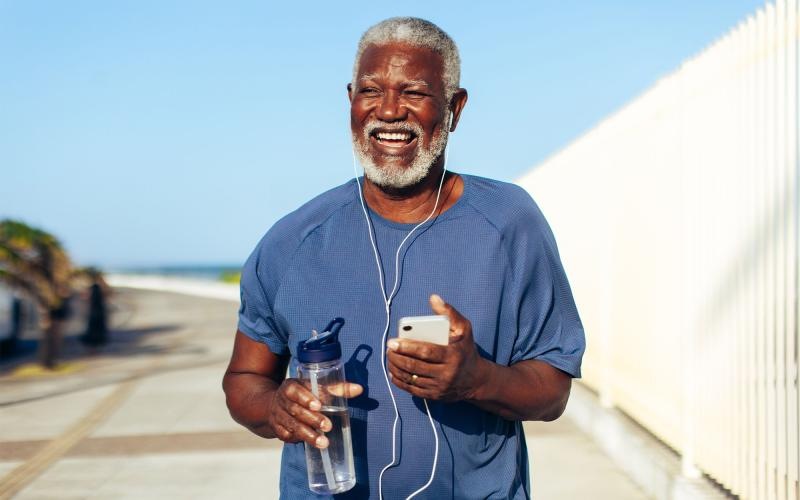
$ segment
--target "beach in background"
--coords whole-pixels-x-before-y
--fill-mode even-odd
[[[197,266],[199,265],[181,266],[174,265],[158,267],[139,267],[115,269],[109,270],[105,280],[113,287],[123,287],[179,293],[200,297],[213,298],[224,300],[239,301],[239,286],[240,266],[228,265],[223,266],[217,265]]]

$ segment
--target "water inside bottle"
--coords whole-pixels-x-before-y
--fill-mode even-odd
[[[330,487],[328,473],[326,475],[323,451],[306,443],[305,448],[307,460],[309,483],[311,490],[318,493],[329,494],[340,493],[351,489],[356,483],[355,477],[349,416],[347,409],[340,407],[323,406],[321,412],[332,422],[332,430],[324,434],[329,439],[329,445],[326,449],[331,468],[330,472],[334,488]]]

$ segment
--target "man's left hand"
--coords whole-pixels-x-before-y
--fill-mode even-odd
[[[430,297],[431,307],[436,314],[446,315],[450,322],[449,342],[447,346],[407,339],[392,339],[388,341],[387,362],[392,382],[398,387],[414,395],[422,398],[452,402],[471,399],[484,379],[483,375],[487,361],[480,356],[474,343],[471,323],[454,308],[435,294]]]

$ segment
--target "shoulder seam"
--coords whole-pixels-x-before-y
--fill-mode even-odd
[[[273,302],[275,302],[281,291],[284,280],[289,268],[293,263],[299,251],[303,246],[308,238],[336,214],[354,202],[354,200],[350,199],[332,211],[327,217],[311,229],[308,232],[298,243],[282,273],[275,292]]]
[[[471,206],[473,210],[481,216],[497,233],[500,237],[505,254],[506,258],[506,267],[510,267],[511,262],[510,253],[506,239],[503,232],[500,227],[499,227],[477,207],[471,202],[473,201],[467,198],[466,202]]]

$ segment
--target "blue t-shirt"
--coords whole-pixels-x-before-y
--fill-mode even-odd
[[[507,366],[528,359],[542,360],[577,378],[585,345],[583,330],[549,225],[529,195],[518,186],[464,174],[463,196],[448,210],[416,231],[401,251],[400,285],[391,307],[390,338],[397,335],[397,321],[403,316],[431,315],[429,295],[436,292],[471,322],[479,354],[496,363]],[[378,498],[378,474],[391,460],[391,437],[394,412],[381,367],[381,339],[386,319],[376,264],[355,180],[322,194],[276,223],[266,234],[247,261],[242,272],[239,329],[250,338],[265,343],[274,354],[291,355],[290,374],[296,376],[295,346],[337,316],[347,320],[340,334],[347,380],[364,385],[365,393],[349,402],[357,479],[356,488],[336,498]],[[525,498],[530,496],[526,443],[520,421],[510,421],[465,402],[445,403],[435,401],[428,403],[440,437],[439,459],[434,480],[421,498]],[[405,498],[428,481],[434,454],[434,438],[421,400],[393,386],[400,414],[397,437],[399,464],[383,475],[383,492],[386,499]],[[284,445],[280,478],[282,499],[320,499],[308,489],[303,443]],[[415,225],[392,222],[370,211],[388,294],[394,281],[395,255],[399,243]]]

